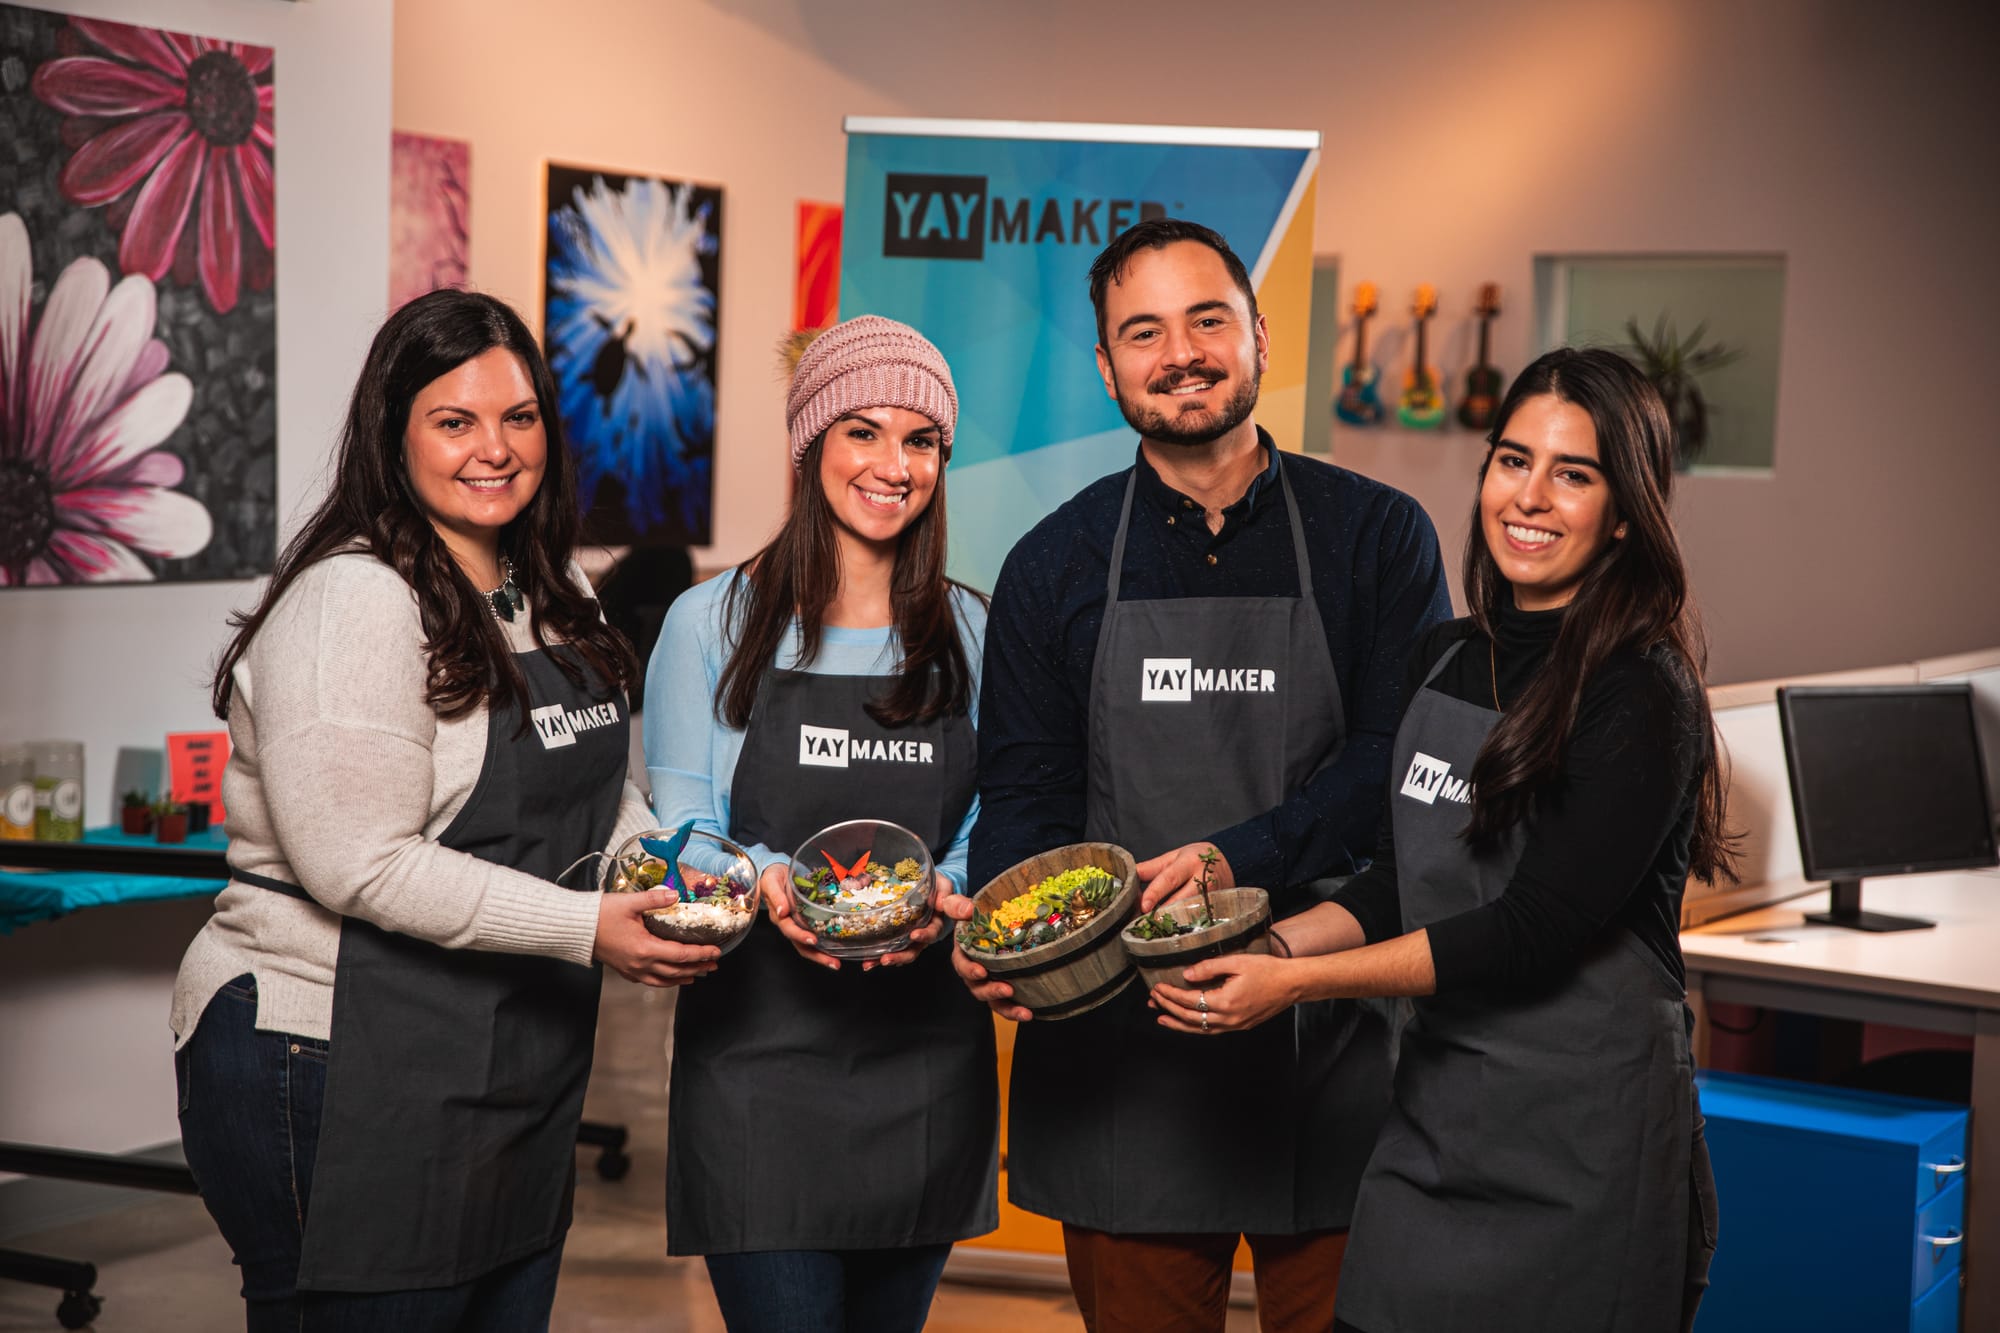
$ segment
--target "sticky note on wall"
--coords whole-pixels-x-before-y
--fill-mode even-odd
[[[182,802],[203,801],[209,803],[211,823],[225,823],[226,815],[221,796],[221,780],[230,752],[228,731],[193,733],[171,733],[166,736],[170,789],[174,799]]]

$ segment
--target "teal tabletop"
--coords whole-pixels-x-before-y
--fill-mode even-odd
[[[0,936],[37,921],[57,918],[83,908],[136,901],[212,896],[220,892],[226,881],[220,878],[130,874],[99,870],[39,870],[10,868],[8,849],[24,845],[0,842]],[[161,846],[152,837],[127,835],[111,826],[86,830],[82,848],[155,848]],[[186,849],[219,853],[227,849],[227,835],[221,828],[213,828],[188,836]]]

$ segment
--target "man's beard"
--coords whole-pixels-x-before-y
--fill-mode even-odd
[[[1261,372],[1253,365],[1248,375],[1220,407],[1196,412],[1180,412],[1171,417],[1141,401],[1128,397],[1121,387],[1116,399],[1127,424],[1145,438],[1167,445],[1194,447],[1209,444],[1238,427],[1251,416],[1259,397]],[[1221,384],[1229,377],[1199,374],[1164,377],[1147,386],[1150,393],[1166,393],[1193,378]]]

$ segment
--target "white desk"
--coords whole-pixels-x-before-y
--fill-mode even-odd
[[[1707,1051],[1706,1007],[1715,1001],[1973,1036],[1974,1044],[1962,1329],[2000,1330],[2000,870],[1869,879],[1862,894],[1867,909],[1935,920],[1935,929],[1875,935],[1803,922],[1804,913],[1827,910],[1829,896],[1823,891],[1684,931],[1681,936],[1691,1002],[1697,1015],[1696,1059],[1704,1064]]]

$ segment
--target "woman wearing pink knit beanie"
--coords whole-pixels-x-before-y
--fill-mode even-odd
[[[658,822],[671,828],[689,821],[740,843],[760,868],[766,914],[735,953],[679,1001],[669,1091],[668,1252],[703,1256],[730,1330],[921,1330],[951,1243],[996,1227],[996,1059],[990,1016],[957,982],[938,940],[949,924],[941,912],[902,951],[864,962],[831,958],[794,916],[789,852],[824,827],[851,819],[887,820],[912,830],[930,846],[939,894],[962,893],[975,804],[975,729],[985,599],[948,578],[944,481],[958,410],[951,374],[939,350],[909,325],[866,315],[827,329],[802,350],[790,383],[785,415],[796,482],[781,530],[744,565],[683,595],[670,609],[647,676],[646,741]]]

